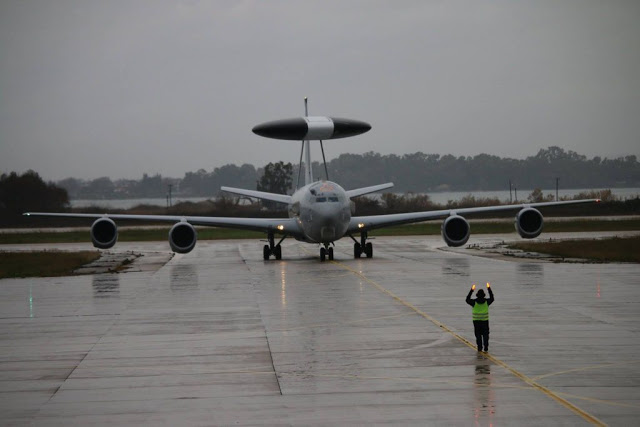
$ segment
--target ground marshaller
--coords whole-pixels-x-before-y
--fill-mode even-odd
[[[489,307],[494,301],[494,296],[489,283],[487,283],[487,290],[489,294],[489,298],[485,299],[485,293],[483,289],[479,289],[476,294],[476,298],[472,299],[471,297],[477,285],[473,284],[466,298],[466,302],[472,307],[472,315],[477,346],[477,350],[486,352],[488,351],[489,337]]]

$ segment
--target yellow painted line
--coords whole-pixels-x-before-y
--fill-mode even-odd
[[[605,400],[583,396],[577,395],[561,392],[557,392],[557,394],[570,398],[582,400],[594,403],[602,404],[612,406],[630,408],[640,408],[639,405],[628,404],[609,400]]]
[[[553,376],[562,375],[575,372],[590,370],[595,370],[603,368],[636,364],[640,364],[640,360],[635,360],[633,361],[621,362],[602,364],[586,366],[586,367],[577,368],[561,371],[546,374],[533,377],[534,380],[536,380]]]
[[[606,424],[594,416],[568,401],[546,387],[533,380],[501,360],[488,353],[484,355],[493,362],[507,370],[527,384],[546,395],[592,424],[602,426],[606,426]],[[360,272],[340,262],[334,260],[329,261],[351,272],[373,286],[394,299],[394,300],[411,309],[443,330],[454,336],[454,337],[475,351],[477,347],[465,338],[455,332],[447,326],[403,299],[399,297],[373,280],[368,278]]]

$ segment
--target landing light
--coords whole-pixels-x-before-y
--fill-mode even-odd
[[[366,226],[365,225],[364,223],[359,223],[358,226],[358,228],[362,228]]]
[[[278,225],[276,228],[281,231],[284,230],[284,225]]]

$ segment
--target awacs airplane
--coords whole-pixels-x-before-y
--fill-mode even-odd
[[[194,249],[197,239],[196,226],[213,226],[261,231],[266,233],[269,243],[263,247],[263,260],[282,258],[281,243],[289,236],[301,241],[320,245],[320,261],[334,258],[333,243],[347,235],[354,241],[354,257],[359,258],[363,253],[370,259],[373,255],[372,243],[367,241],[369,232],[379,228],[438,219],[444,219],[441,229],[442,236],[447,245],[456,247],[466,244],[470,235],[470,227],[463,215],[485,212],[516,211],[515,228],[522,238],[536,238],[543,230],[543,215],[535,208],[547,206],[600,202],[595,199],[496,206],[368,216],[353,216],[351,198],[390,188],[393,182],[358,189],[346,190],[336,183],[326,180],[314,181],[311,168],[310,141],[319,139],[324,161],[322,141],[359,135],[372,129],[368,123],[356,120],[314,116],[309,116],[305,100],[305,117],[267,122],[253,127],[253,133],[270,138],[302,141],[299,172],[304,168],[304,185],[289,195],[226,187],[220,188],[226,192],[287,204],[289,217],[276,219],[254,218],[104,214],[24,213],[28,216],[49,216],[83,218],[94,218],[90,233],[94,246],[103,249],[111,248],[117,242],[117,227],[114,220],[162,221],[175,223],[169,232],[169,243],[172,250],[179,253],[187,253]],[[276,244],[276,234],[280,239]]]

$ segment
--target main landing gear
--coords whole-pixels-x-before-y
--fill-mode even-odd
[[[281,260],[282,256],[282,252],[281,243],[287,236],[283,236],[276,246],[273,233],[268,233],[268,239],[269,245],[264,245],[263,250],[263,256],[264,260],[269,260],[272,254],[276,260]]]
[[[320,248],[320,259],[323,263],[328,256],[329,261],[334,259],[334,251],[333,247],[330,247],[330,244],[325,244],[323,245],[325,246]]]
[[[360,258],[363,252],[367,258],[372,258],[373,254],[373,248],[372,243],[366,242],[367,238],[367,233],[362,231],[360,242],[358,242],[352,235],[348,235],[354,240],[354,258]]]

